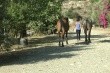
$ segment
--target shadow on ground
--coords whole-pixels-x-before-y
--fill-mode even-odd
[[[34,48],[30,47],[30,49],[28,49],[20,51],[8,52],[0,55],[0,66],[12,65],[17,64],[19,65],[24,64],[29,64],[38,62],[43,61],[45,61],[43,62],[56,59],[65,58],[70,58],[74,56],[78,56],[80,54],[75,54],[72,52],[77,51],[85,50],[94,49],[92,48],[87,48],[87,45],[77,46],[77,45],[78,44],[84,44],[84,42],[80,42],[80,43],[77,43],[76,45],[65,46],[66,47],[51,46],[47,46],[38,48]],[[54,36],[49,36],[42,38],[38,39],[40,38],[32,38],[29,42],[30,45],[31,43],[31,46],[35,46],[37,44],[43,44],[57,42],[58,37],[56,37],[56,35]],[[90,37],[95,38],[99,38],[99,39],[107,36],[101,35],[103,36],[99,35],[93,35]],[[70,39],[75,39],[75,34],[74,36],[70,36],[69,34],[69,39],[72,40]],[[71,35],[73,35],[72,32]],[[82,37],[84,37],[83,35]]]
[[[110,40],[102,40],[98,42],[105,43],[110,43]]]
[[[0,55],[0,66],[12,65],[15,64],[13,65],[18,64],[18,65],[25,64],[30,64],[42,61],[44,62],[50,60],[58,59],[63,58],[71,58],[71,57],[79,55],[80,54],[74,54],[73,51],[75,51],[88,50],[88,48],[84,48],[87,46],[67,46],[63,47],[51,46],[45,46],[47,47],[36,48],[24,50],[20,51],[10,52],[3,54]],[[89,49],[91,49],[90,47]]]
[[[54,35],[50,35],[46,37],[40,38],[31,38],[31,40],[29,42],[29,47],[36,46],[38,45],[36,44],[40,44],[51,43],[56,42],[56,44],[59,40],[58,35],[56,34]],[[91,35],[91,39],[93,39],[90,41],[95,40],[101,38],[108,37],[104,35]],[[68,34],[68,40],[76,40],[76,35],[73,31],[73,34],[72,32]],[[84,39],[86,37],[83,35],[81,35],[81,39]]]

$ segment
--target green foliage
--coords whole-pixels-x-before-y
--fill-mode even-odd
[[[92,3],[99,2],[99,0],[90,0],[91,2]]]
[[[49,28],[47,27],[54,25],[56,20],[61,14],[60,15],[61,9],[61,5],[63,0],[47,0],[49,1],[45,0],[21,0],[23,1],[19,0],[10,0],[8,4],[7,11],[8,20],[9,20],[11,28],[10,26],[10,28],[18,30],[16,31],[21,30],[18,28],[21,28],[22,23],[26,23],[27,24],[28,22],[32,22],[32,24],[31,24],[34,29],[38,28],[36,29],[42,31],[43,31],[42,28],[46,28],[48,30]],[[34,21],[34,25],[33,23]]]
[[[32,25],[35,25],[34,29],[35,28],[36,29],[37,27],[37,30],[43,31],[44,29],[45,31],[51,28],[48,28],[48,27],[53,25],[53,27],[57,18],[58,20],[59,15],[60,17],[61,7],[61,1],[51,0],[46,1],[48,0],[40,0],[38,1],[34,1],[30,2],[33,3],[29,5],[29,8],[31,9],[28,9],[29,13],[29,17],[32,22],[37,21],[37,24],[36,22]]]
[[[0,37],[0,45],[5,38],[6,38],[4,34],[5,32],[9,37],[11,34],[11,37],[18,36],[18,34],[22,35],[22,37],[25,37],[27,28],[28,29],[33,29],[37,32],[49,31],[48,30],[48,29],[52,29],[55,25],[56,24],[56,20],[61,16],[61,8],[62,2],[65,0],[0,0],[0,34],[1,32]],[[25,35],[23,35],[24,33]],[[28,25],[28,28],[27,27]]]
[[[65,14],[68,17],[70,18],[73,19],[73,18],[76,18],[79,14],[77,13],[77,11],[76,11],[77,9],[70,8]],[[79,8],[78,9],[79,9]]]
[[[22,31],[20,30],[24,30],[25,26],[23,26],[21,25],[32,26],[28,28],[33,29],[34,29],[34,30],[39,32],[39,31],[41,32],[49,30],[47,29],[52,29],[52,27],[54,27],[56,23],[56,19],[61,16],[61,8],[62,2],[65,0],[47,0],[49,1],[45,0],[0,0],[0,31],[8,33],[12,35],[13,33],[13,36],[16,35]],[[5,32],[4,30],[5,28]]]
[[[108,12],[110,11],[106,9],[110,2],[109,3],[110,0],[96,0],[97,2],[96,3],[92,3],[91,6],[92,8],[91,13],[91,17],[94,18],[94,19],[98,25],[100,24],[99,21],[102,21],[100,16],[103,12],[104,13],[106,14],[105,19],[106,17],[108,21],[106,22],[110,23],[109,20],[110,19],[109,14]],[[103,19],[104,19],[104,18],[103,17]],[[105,24],[105,21],[104,22]]]

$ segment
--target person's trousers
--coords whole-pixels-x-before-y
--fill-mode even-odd
[[[77,40],[80,40],[80,36],[81,30],[76,30]]]

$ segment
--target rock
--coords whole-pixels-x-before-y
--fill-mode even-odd
[[[26,38],[21,38],[20,41],[20,45],[23,45],[24,46],[28,45],[28,39]]]

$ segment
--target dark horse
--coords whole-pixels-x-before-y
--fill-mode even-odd
[[[66,34],[66,44],[68,44],[68,35],[69,25],[68,18],[67,17],[63,17],[57,21],[57,23],[56,27],[58,32],[59,40],[59,46],[62,46],[63,48],[64,45],[63,40],[64,42],[64,37]],[[62,44],[63,45],[61,45],[61,44]]]
[[[85,43],[91,43],[91,39],[89,38],[91,38],[91,34],[92,24],[93,24],[91,19],[87,18],[83,19],[82,18],[83,30],[84,28],[85,39]]]

